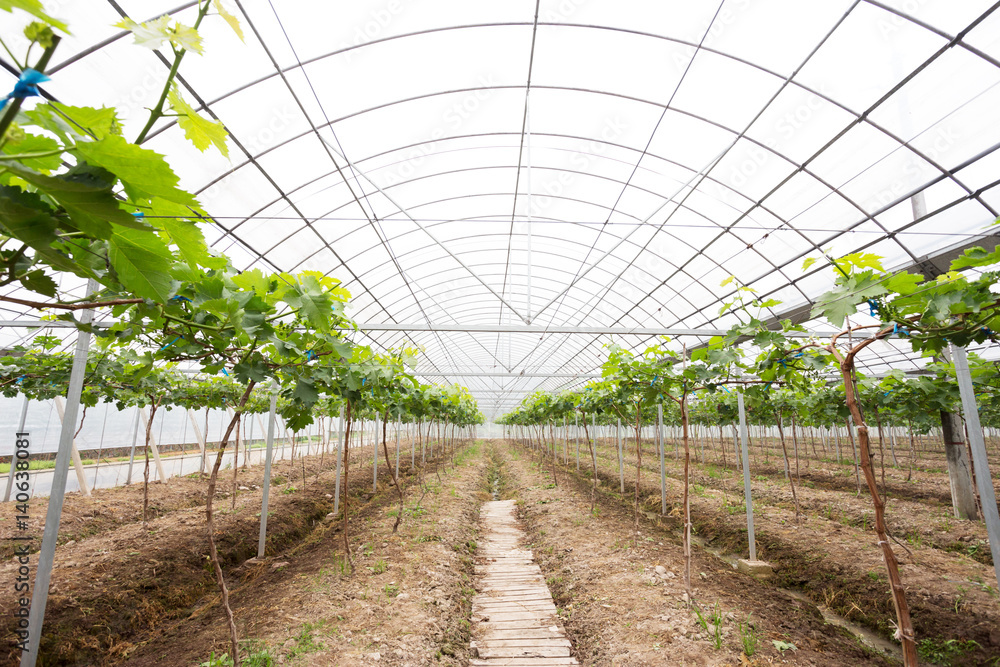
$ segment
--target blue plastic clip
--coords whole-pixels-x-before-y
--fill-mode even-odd
[[[224,368],[222,369],[221,369],[223,374],[227,377],[229,377],[229,374],[225,368]]]
[[[766,383],[764,387],[765,391],[768,391],[772,384],[770,381]]]
[[[177,336],[177,337],[168,343],[162,346],[159,351],[162,351],[172,346],[176,341],[181,339],[181,336]]]
[[[908,336],[908,330],[904,327],[899,327],[898,323],[894,323],[893,334],[897,334],[901,336]]]
[[[188,298],[180,295],[176,295],[169,300],[174,301],[185,301],[190,302],[192,301]]]
[[[144,219],[144,215],[145,215],[143,211],[137,211],[130,214],[134,217],[138,219]]]
[[[869,306],[870,310],[870,315],[873,317],[878,317],[878,302],[874,299],[868,299],[867,302]]]
[[[16,383],[19,384],[23,383],[23,381],[26,376],[24,374],[17,379]]]
[[[312,350],[308,350],[307,353],[307,361],[311,360],[316,356],[314,352]]]
[[[0,100],[0,111],[4,108],[9,100],[17,98],[23,98],[40,95],[37,85],[44,82],[52,80],[48,76],[31,68],[26,68],[21,74],[11,93]]]

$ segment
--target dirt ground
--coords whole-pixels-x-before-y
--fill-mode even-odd
[[[386,631],[380,608],[389,605],[401,610],[424,601],[424,594],[405,591],[410,580],[432,581],[428,588],[442,610],[428,625],[436,632],[419,632],[432,644],[407,646],[405,638],[386,650],[403,652],[404,660],[385,664],[409,664],[406,656],[461,654],[467,643],[447,621],[461,590],[456,565],[474,522],[461,520],[463,510],[450,505],[459,498],[474,503],[467,494],[439,483],[431,461],[427,470],[428,491],[421,510],[412,506],[421,493],[417,477],[408,474],[408,461],[403,461],[401,474],[410,497],[400,535],[391,536],[391,524],[398,508],[396,491],[381,464],[378,494],[372,494],[371,448],[353,453],[349,485],[352,540],[358,574],[353,587],[343,585],[340,576],[343,558],[341,522],[332,516],[334,481],[329,455],[319,476],[319,456],[308,459],[302,484],[302,462],[275,462],[270,500],[267,558],[261,563],[244,563],[256,554],[259,523],[261,466],[239,473],[236,511],[231,511],[231,476],[224,470],[216,503],[219,550],[243,636],[262,641],[282,655],[306,655],[340,637],[353,652],[378,648],[395,634]],[[205,480],[176,478],[151,486],[151,505],[158,512],[145,531],[140,523],[142,485],[97,492],[90,499],[69,495],[62,520],[68,534],[60,540],[46,615],[42,649],[45,665],[196,665],[229,647],[217,590],[207,558],[204,511]],[[330,608],[353,607],[349,614],[303,616],[304,595],[284,597],[288,581],[302,579],[303,590],[328,590],[344,599]],[[0,566],[0,608],[13,608],[14,562],[7,557]],[[30,514],[38,524],[44,519],[45,500],[33,500]],[[0,664],[16,664],[14,651],[5,646]],[[478,475],[470,473],[464,490],[471,494]],[[410,560],[411,543],[427,553]],[[4,620],[3,634],[12,637],[12,626]],[[430,508],[447,514],[436,522]]]
[[[696,613],[685,603],[684,558],[677,534],[655,521],[641,516],[638,535],[635,531],[632,511],[620,500],[600,492],[595,515],[590,512],[590,482],[560,470],[555,486],[548,464],[539,472],[538,457],[522,449],[509,450],[509,493],[518,498],[521,514],[529,530],[535,552],[550,585],[578,657],[584,665],[755,665],[778,664],[819,665],[879,665],[887,663],[838,629],[825,623],[814,604],[779,593],[772,584],[739,573],[718,558],[698,550],[693,553],[692,594],[708,624],[702,626]],[[721,618],[718,640],[710,617],[716,610]],[[741,633],[749,643],[756,640],[756,651],[744,648]]]
[[[880,552],[876,547],[870,510],[865,511],[865,496],[857,498],[852,474],[850,491],[829,491],[804,485],[797,489],[804,516],[796,525],[791,495],[780,468],[770,478],[751,466],[758,556],[776,565],[776,583],[887,638],[894,632],[894,614]],[[956,664],[994,664],[1000,653],[1000,608],[992,567],[969,556],[968,549],[985,543],[985,530],[981,524],[951,520],[950,507],[933,500],[926,502],[889,500],[889,526],[903,546],[894,544],[917,635],[928,654],[959,642],[965,648]],[[741,474],[731,469],[725,473],[715,467],[692,465],[691,503],[695,537],[726,560],[746,555],[747,543]],[[621,497],[617,453],[613,446],[601,445],[598,459],[601,488],[624,507],[632,508],[634,489],[634,448],[626,456],[626,494]],[[681,529],[682,468],[668,460],[668,516],[659,520],[677,535]],[[642,510],[660,514],[659,461],[655,456],[643,456]],[[582,458],[584,477],[590,475],[587,459]],[[961,550],[951,548],[952,540],[964,546]]]
[[[789,489],[780,467],[754,469],[753,489],[759,554],[777,568],[772,580],[758,580],[735,571],[730,563],[747,549],[739,473],[711,464],[693,466],[691,499],[696,545],[693,556],[693,596],[705,624],[685,601],[678,467],[668,460],[668,515],[660,516],[658,459],[645,454],[639,532],[633,526],[634,459],[626,455],[626,494],[620,495],[616,451],[600,448],[598,510],[591,515],[588,458],[577,476],[574,461],[557,467],[558,485],[553,482],[550,456],[540,470],[538,454],[521,446],[497,441],[478,443],[451,459],[428,463],[423,485],[403,457],[402,477],[407,495],[402,527],[393,535],[398,496],[381,464],[378,492],[372,493],[371,450],[352,452],[349,492],[353,576],[345,559],[340,517],[332,515],[333,460],[307,459],[304,485],[301,461],[276,463],[271,494],[267,558],[256,562],[261,468],[239,472],[236,512],[230,510],[231,477],[226,472],[217,501],[220,549],[247,664],[266,650],[279,665],[410,666],[467,664],[479,506],[493,496],[518,499],[519,513],[582,665],[884,665],[893,661],[822,618],[827,609],[887,636],[894,618],[882,566],[866,516],[865,498],[857,498],[851,478],[843,490],[844,467],[813,460],[798,492],[804,520],[796,526]],[[98,492],[90,500],[72,493],[67,500],[45,626],[45,665],[196,665],[229,650],[228,631],[205,553],[204,479],[178,478],[150,487],[155,517],[144,531],[140,521],[141,485]],[[988,585],[993,570],[967,551],[980,536],[976,525],[947,519],[950,508],[932,494],[890,500],[890,519],[897,536],[912,553],[897,548],[919,638],[977,642],[951,663],[992,665],[1000,652],[1000,604]],[[13,560],[5,556],[0,566],[0,608],[12,604]],[[32,501],[32,517],[40,524],[46,502]],[[0,664],[16,664],[12,652]]]

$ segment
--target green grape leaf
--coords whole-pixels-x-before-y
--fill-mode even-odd
[[[928,300],[925,312],[927,315],[936,319],[947,319],[951,314],[951,306],[961,302],[963,296],[960,291],[953,291],[951,292],[937,293],[930,296]]]
[[[59,223],[53,216],[54,211],[37,194],[23,191],[19,188],[11,186],[0,186],[0,227],[11,236],[34,248],[46,249],[57,239],[56,232]]]
[[[951,263],[950,270],[957,271],[965,268],[987,266],[994,264],[1000,263],[1000,246],[998,246],[991,252],[987,251],[979,246],[966,249],[963,255],[957,258]]]
[[[810,318],[824,317],[836,327],[842,327],[846,319],[857,312],[857,308],[851,294],[845,294],[842,290],[834,290],[823,295],[811,311]]]
[[[203,54],[203,48],[202,39],[196,29],[176,22],[171,34],[170,39],[172,44],[181,49],[195,52],[199,54]]]
[[[127,30],[133,33],[135,44],[154,50],[160,48],[170,37],[171,31],[169,26],[170,16],[165,14],[157,19],[141,23],[137,23],[128,17],[113,26]]]
[[[804,260],[802,264],[802,270],[805,271],[807,270],[814,264],[818,261],[818,258],[813,257],[809,257]]]
[[[263,361],[258,359],[251,362],[241,362],[234,365],[233,370],[233,374],[242,381],[253,381],[258,383],[263,382],[268,378],[268,369],[266,365]]]
[[[48,24],[61,30],[67,34],[71,34],[68,29],[65,23],[54,18],[46,13],[40,0],[0,0],[0,9],[12,13],[14,9],[19,9],[28,13],[48,23]]]
[[[303,378],[299,378],[295,386],[293,397],[308,404],[315,403],[319,398],[319,394],[313,382],[309,379]]]
[[[21,276],[19,280],[22,285],[29,290],[49,297],[56,297],[58,286],[54,279],[48,275],[41,269],[35,269]]]
[[[867,268],[879,271],[884,271],[881,262],[881,257],[871,253],[858,252],[846,255],[836,261],[839,266],[851,266],[861,269]]]
[[[298,282],[290,285],[282,296],[283,300],[298,311],[299,317],[307,321],[318,331],[325,332],[330,331],[330,319],[332,300],[313,272],[304,272],[298,276]]]
[[[112,189],[117,179],[113,174],[102,168],[81,163],[63,174],[52,177],[37,172],[15,162],[6,165],[7,170],[35,186],[40,193],[47,195],[63,206],[70,217],[71,224],[93,238],[106,239],[112,234],[111,222],[128,227],[137,227],[135,218],[119,208],[119,201],[112,195]]]
[[[223,156],[228,157],[229,153],[227,142],[228,133],[220,120],[209,120],[203,117],[182,98],[179,89],[175,82],[168,95],[168,100],[172,109],[178,114],[178,124],[184,132],[186,137],[198,150],[203,152],[213,145],[217,148]]]
[[[47,49],[52,46],[54,35],[51,26],[44,23],[36,22],[31,22],[23,31],[24,36],[31,42],[36,42],[42,47]]]
[[[891,292],[895,292],[904,296],[911,294],[916,291],[923,280],[923,276],[919,274],[913,274],[906,272],[901,272],[894,275],[884,282],[885,287]]]
[[[244,35],[238,19],[225,8],[220,0],[212,0],[214,8],[217,12],[229,25],[239,38],[241,41],[245,42]]]
[[[241,289],[253,291],[259,295],[266,295],[270,290],[270,282],[260,269],[250,269],[232,277],[234,284]]]
[[[13,145],[9,143],[3,146],[2,151],[5,155],[16,156],[22,156],[40,153],[50,153],[59,150],[60,144],[51,138],[39,135],[25,134],[19,142]],[[46,173],[59,168],[62,163],[62,156],[58,153],[39,157],[17,157],[20,163],[32,169],[38,170]]]
[[[171,202],[165,202],[157,198],[153,200],[153,212],[157,215],[166,215],[172,217],[158,218],[149,221],[155,226],[161,230],[163,236],[170,242],[177,246],[180,256],[192,268],[200,267],[219,269],[225,268],[227,261],[225,257],[217,256],[210,253],[203,234],[198,224],[184,218],[185,214],[190,215],[190,210]]]
[[[197,207],[198,203],[191,194],[178,188],[177,184],[179,180],[162,155],[128,142],[120,136],[110,135],[96,141],[78,142],[74,150],[89,163],[100,166],[117,175],[131,198],[149,199],[156,197],[181,204]]]
[[[155,234],[143,231],[128,229],[119,229],[109,240],[109,260],[123,286],[140,297],[151,299],[160,303],[167,303],[172,292],[172,282],[170,272],[173,261],[172,254],[166,244]]]
[[[121,128],[116,109],[104,107],[100,108],[71,106],[51,101],[48,106],[52,108],[54,116],[62,117],[76,133],[81,136],[88,135],[97,139],[102,139],[109,135],[121,135]]]

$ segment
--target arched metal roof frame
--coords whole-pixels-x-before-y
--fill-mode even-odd
[[[832,194],[834,193],[838,195],[860,212],[864,217],[852,226],[833,233],[831,237],[818,244],[810,242],[813,245],[812,250],[818,250],[819,247],[828,243],[838,236],[841,236],[851,231],[855,228],[867,222],[872,222],[881,228],[886,235],[894,237],[900,233],[898,230],[895,232],[891,232],[883,227],[880,223],[875,220],[875,216],[877,213],[868,214],[858,203],[853,201],[838,191],[837,188],[825,182],[815,174],[810,172],[801,165],[795,165],[804,173],[806,173],[825,185],[829,188]],[[936,168],[942,171],[941,175],[940,175],[924,186],[920,189],[924,189],[945,178],[949,178],[957,184],[964,191],[969,194],[969,199],[974,199],[980,203],[988,210],[995,215],[996,213],[987,203],[982,200],[980,196],[982,189],[975,191],[972,190],[963,184],[954,177],[954,172],[959,170],[946,170],[939,165],[934,164]],[[763,205],[763,201],[769,196],[778,190],[780,186],[789,180],[797,171],[795,172],[773,188],[765,197],[755,203],[756,205],[747,211],[746,210],[741,218],[731,223],[730,228],[734,226],[751,211],[758,206],[778,219],[783,219]],[[780,153],[772,151],[777,156],[791,164],[796,164],[794,161]],[[747,138],[749,140],[759,147],[765,150],[772,150],[763,144],[754,140]],[[885,132],[889,136],[899,141],[895,136],[894,138],[892,134],[869,121],[865,121],[868,122],[881,131]],[[408,210],[412,210],[421,206],[436,202],[425,202],[408,207]],[[416,179],[409,179],[411,180],[402,181],[396,184],[388,186],[384,189],[387,189],[410,182]],[[923,159],[927,159],[927,161],[933,163],[933,161],[923,155],[918,151],[914,151],[914,153]],[[996,150],[1000,145],[995,145],[982,154],[988,154]],[[315,179],[318,180],[335,173],[331,171]],[[584,200],[576,200],[596,206],[600,206],[600,204],[593,202],[588,202]],[[910,254],[905,245],[899,244],[901,249],[908,254]],[[737,191],[733,191],[741,198],[746,198],[746,195]],[[822,149],[811,158],[803,164],[806,164],[820,154]],[[904,142],[900,142],[899,148],[908,147],[908,144]],[[425,175],[418,178],[427,178],[435,175]],[[278,199],[269,203],[267,206],[274,205]],[[728,187],[720,182],[716,181],[722,187]],[[794,227],[790,227],[790,231],[798,231]],[[497,165],[492,165],[487,168],[497,168]],[[784,220],[785,225],[792,221],[790,220]],[[216,181],[211,182],[206,188],[214,184]],[[420,144],[412,144],[407,147],[411,147]],[[605,156],[594,156],[597,158],[602,158]],[[762,255],[760,255],[762,259],[768,260]],[[507,194],[505,193],[489,193],[492,194]],[[882,209],[884,210],[892,206],[887,206]],[[799,257],[804,256],[809,253],[804,253]],[[695,210],[693,211],[699,215],[702,215]],[[295,138],[288,140],[288,142],[293,141]],[[780,267],[772,265],[775,269]],[[901,197],[900,200],[901,200],[908,197]],[[651,102],[646,101],[647,103],[656,104]],[[827,144],[828,147],[833,140]],[[336,209],[330,211],[332,214]],[[259,210],[264,210],[265,206]],[[295,233],[303,230],[299,229]],[[393,149],[397,151],[402,149]],[[727,229],[723,229],[723,231],[728,231]],[[347,205],[346,202],[342,207]],[[542,169],[546,167],[538,167]],[[807,297],[803,293],[803,297]],[[298,138],[304,135],[299,135]],[[682,167],[684,165],[677,165]],[[634,218],[636,216],[629,216]],[[661,157],[660,159],[665,159]]]
[[[996,181],[987,185],[974,190],[966,185],[954,175],[967,166],[975,163],[978,159],[994,152],[998,146],[995,145],[983,151],[976,156],[967,160],[963,164],[948,170],[931,160],[926,155],[922,155],[906,142],[903,141],[884,128],[882,128],[872,122],[868,115],[921,71],[948,49],[959,46],[967,50],[993,65],[995,67],[1000,67],[995,59],[994,59],[987,54],[962,41],[963,37],[967,34],[995,10],[996,6],[992,7],[969,25],[963,30],[952,36],[947,32],[921,21],[906,13],[873,0],[856,1],[845,11],[841,21],[853,11],[859,4],[866,4],[877,7],[925,29],[946,40],[948,42],[932,55],[921,65],[900,81],[880,98],[868,109],[860,114],[848,111],[848,109],[830,97],[824,95],[819,91],[810,91],[814,94],[857,117],[856,123],[851,123],[851,127],[858,123],[865,123],[871,125],[888,136],[897,143],[893,151],[897,151],[901,148],[905,148],[912,151],[923,159],[932,164],[935,169],[939,170],[940,174],[932,180],[920,186],[915,192],[922,191],[943,180],[949,180],[965,192],[965,196],[937,208],[935,211],[928,213],[906,225],[902,229],[904,230],[917,226],[920,222],[931,219],[937,214],[967,201],[973,201],[977,202],[993,215],[996,216],[996,211],[983,199],[981,195],[997,185]],[[808,165],[820,154],[846,132],[850,129],[849,127],[834,137],[814,155],[799,165],[785,156],[782,152],[773,150],[768,147],[761,146],[775,155],[797,167],[793,175],[800,172],[809,174],[821,182],[825,186],[830,189],[830,194],[838,194],[852,205],[865,216],[853,226],[841,229],[834,232],[836,237],[843,236],[849,232],[867,222],[871,222],[884,232],[884,236],[873,239],[859,247],[856,244],[854,247],[861,249],[869,248],[888,238],[895,240],[903,252],[915,261],[916,259],[905,245],[899,242],[898,235],[903,232],[899,229],[890,232],[889,229],[881,225],[875,218],[880,212],[888,210],[906,199],[914,193],[909,193],[896,199],[896,201],[885,206],[879,211],[875,211],[870,214],[866,213],[863,208],[856,203],[852,201],[836,188],[825,182],[807,169]],[[371,40],[356,46],[338,50],[300,62],[295,65],[287,67],[265,77],[254,82],[251,82],[240,88],[245,88],[261,81],[266,80],[298,68],[302,68],[311,63],[336,54],[356,48],[362,48],[375,45],[381,42],[409,37],[416,35],[478,27],[515,26],[531,26],[531,23],[519,22],[509,22],[507,23],[495,23],[473,24],[461,26],[444,26],[416,32],[398,35],[394,35],[381,39]],[[732,56],[722,51],[701,45],[697,45],[693,42],[681,40],[663,35],[659,35],[621,28],[599,25],[589,25],[567,22],[548,22],[544,21],[540,22],[536,20],[535,26],[555,26],[571,28],[584,28],[600,30],[607,30],[624,33],[639,35],[679,43],[712,53],[722,57],[732,59],[772,75],[781,77],[761,66],[750,61]],[[390,255],[390,259],[382,261],[376,266],[356,274],[348,263],[353,259],[373,249],[378,247],[378,244],[364,250],[348,257],[346,261],[338,256],[341,265],[352,275],[351,279],[352,283],[355,279],[364,290],[369,292],[373,300],[381,309],[385,316],[392,321],[397,321],[393,315],[394,311],[398,316],[399,312],[382,304],[377,294],[370,292],[365,285],[363,278],[376,272],[383,270],[386,265],[391,264],[403,256],[402,254],[392,258],[392,252],[387,245],[396,237],[390,237],[386,234],[384,244]],[[648,298],[652,298],[657,289],[662,285],[665,285],[678,274],[684,271],[684,269],[691,260],[690,259],[678,268],[665,279],[660,282],[660,284],[649,290],[646,295],[633,303],[627,304],[632,307],[626,310],[623,314],[616,322],[621,320],[627,317],[631,317],[633,312],[637,312],[642,317],[648,316],[649,312],[643,308],[643,304]],[[787,285],[793,286],[804,299],[809,303],[809,298],[806,292],[801,289],[799,285],[804,279],[816,272],[814,271],[805,275],[801,275],[797,277],[793,277],[786,275],[784,269],[794,262],[809,253],[805,252],[796,257],[791,260],[785,262],[779,266],[768,261],[773,270],[777,270],[783,277],[787,281]],[[768,210],[763,202],[769,197],[793,176],[789,175],[786,179],[782,181],[764,196],[757,200],[750,199],[738,191],[733,190],[738,196],[745,199],[749,199],[754,202],[752,206],[744,211],[740,218],[748,217],[749,213],[759,207],[763,210]],[[247,251],[253,255],[257,256],[257,261],[268,263],[266,250],[259,252],[254,249],[253,245],[242,240],[234,233],[228,233],[225,235],[232,238],[233,242],[238,243]],[[625,286],[633,286],[631,282],[625,276],[625,270],[634,265],[635,261],[639,256],[638,254],[614,280],[611,285],[607,285],[607,294],[616,286],[620,280]],[[352,181],[360,186],[360,179],[354,172],[353,165],[347,163],[353,176],[349,177],[340,172],[343,177],[343,182],[349,186]],[[197,94],[194,90],[189,88],[189,92],[196,97],[199,103],[201,103],[208,113],[214,115],[210,105],[224,98],[218,98],[206,104]],[[264,153],[252,156],[241,143],[240,148],[248,158],[247,162],[239,167],[249,164],[256,164],[255,159]],[[717,304],[719,300],[724,299],[726,295],[722,295],[716,302],[698,308],[695,304],[691,304],[695,309],[695,314],[705,313],[706,309]],[[57,70],[88,54],[81,52],[57,66]],[[737,231],[743,231],[742,229],[734,231],[735,226],[738,222],[738,220],[722,230],[719,234],[732,233],[735,237]],[[799,69],[797,68],[786,80],[785,85],[797,85],[807,90],[809,89],[795,82],[791,82],[791,79]],[[420,289],[429,289],[441,285],[442,281],[434,283],[425,283]],[[297,210],[294,203],[286,196],[291,193],[284,193],[284,201],[289,205],[292,210]],[[592,91],[580,88],[580,92],[617,95],[606,91]],[[407,206],[407,211],[434,203],[436,202],[424,202],[415,206]],[[112,42],[118,39],[126,33],[120,33],[111,39],[106,41],[99,46]],[[628,240],[628,234],[621,243],[627,247],[636,245]],[[399,297],[388,306],[395,306],[405,300],[405,297]],[[710,168],[703,176],[703,180],[715,180],[710,178]],[[623,187],[623,192],[631,187],[637,187],[633,184],[627,182]],[[177,9],[181,10],[192,7],[195,3],[191,2]],[[684,205],[685,209],[693,212],[698,215],[702,215],[695,209]],[[405,274],[400,268],[400,276],[406,284],[408,281]],[[516,187],[514,193],[502,193],[508,195],[512,195],[516,199],[519,195]],[[337,121],[334,121],[319,127],[328,127],[332,128]],[[668,109],[675,111],[681,111],[677,109],[670,109],[669,105],[659,105],[664,107],[664,113]],[[387,153],[401,150],[406,147],[398,147],[388,151],[383,152]],[[812,243],[813,249],[816,249],[825,243]],[[594,202],[585,202],[580,198],[575,200],[593,205],[601,205]],[[311,226],[307,218],[303,216],[302,221],[307,226]],[[365,198],[375,193],[362,191]],[[493,264],[480,264],[474,266],[484,268]],[[705,289],[714,294],[714,291],[706,285],[702,284]],[[336,256],[338,255],[332,246],[328,249]],[[767,260],[760,252],[751,247],[758,255]],[[411,290],[411,294],[419,307],[419,302]],[[836,28],[835,24],[827,35],[827,38]],[[696,282],[700,282],[699,279],[691,275],[691,279]],[[794,220],[794,218],[787,221],[783,221],[783,226]],[[733,130],[717,124],[727,131],[733,132]],[[352,164],[360,165],[364,160],[359,160]],[[331,175],[340,169],[331,172],[319,178]],[[237,89],[225,95],[228,96],[234,93],[241,89]],[[641,159],[636,162],[636,168],[640,167]],[[686,315],[685,319],[690,320],[694,315]],[[586,345],[578,354],[579,354],[591,346]],[[789,224],[789,229],[801,232]],[[564,87],[552,86],[551,89],[562,89]],[[711,322],[718,318],[706,319],[706,322]],[[118,9],[117,4],[112,0],[111,4]],[[518,164],[518,174],[523,166]],[[598,270],[607,271],[602,265]],[[816,50],[815,48],[806,59],[807,60]],[[749,141],[753,141],[750,137],[742,137]],[[694,190],[694,188],[690,188],[688,197]],[[714,243],[715,239],[713,241],[703,247],[707,247]],[[392,102],[393,105],[407,100]],[[651,102],[647,100],[638,100],[638,98],[633,98],[638,101]],[[518,89],[518,86],[510,86],[511,89]],[[158,132],[163,131],[167,126],[160,128]],[[685,196],[682,205],[686,202],[688,196]],[[769,294],[779,291],[780,288],[768,293]],[[237,142],[237,137],[233,137],[234,144]],[[266,170],[261,169],[262,173],[266,176]],[[330,246],[331,244],[325,239],[322,240]],[[620,95],[617,97],[628,98],[628,96]],[[521,89],[527,89],[529,86],[522,86]],[[769,102],[762,108],[766,109],[770,102]],[[314,128],[314,131],[318,134],[318,128]],[[422,264],[434,260],[425,260]],[[415,230],[410,230],[405,233],[408,234]],[[535,168],[546,168],[539,165]],[[521,136],[523,141],[524,134],[522,131]],[[503,168],[511,168],[508,164]],[[780,220],[780,216],[772,216]],[[555,336],[547,336],[551,340]],[[560,239],[561,242],[565,243],[565,239]],[[282,191],[274,184],[280,193]],[[567,273],[564,270],[560,270],[561,273]],[[376,156],[369,156],[366,160]],[[289,85],[290,91],[295,94]],[[506,266],[510,267],[509,260]],[[413,290],[408,284],[407,288]],[[716,262],[721,267],[722,263]],[[408,268],[413,271],[413,266]],[[582,282],[583,275],[579,278]],[[630,146],[628,150],[634,150]],[[496,168],[496,164],[490,168]],[[561,221],[571,223],[573,221]],[[593,176],[593,174],[584,174],[586,175]],[[91,52],[97,49],[90,49]],[[513,238],[513,233],[509,236]],[[231,231],[236,232],[235,228]],[[574,300],[578,302],[579,298]],[[383,297],[382,302],[386,299]],[[366,110],[364,113],[371,110]],[[578,308],[576,314],[580,309]]]

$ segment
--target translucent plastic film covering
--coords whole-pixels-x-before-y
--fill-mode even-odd
[[[216,16],[200,27],[206,51],[185,60],[181,79],[183,95],[228,128],[230,157],[196,151],[170,117],[160,120],[145,145],[163,153],[216,221],[205,234],[242,269],[320,270],[341,278],[354,296],[351,313],[358,322],[461,326],[501,325],[717,328],[719,306],[733,291],[719,284],[728,276],[782,301],[774,317],[805,307],[831,283],[828,268],[800,269],[806,257],[863,250],[884,256],[886,266],[930,272],[935,255],[982,241],[1000,206],[997,183],[1000,137],[1000,13],[990,1],[795,2],[791,0],[668,2],[657,0],[508,0],[504,2],[361,0],[325,2],[244,0],[222,3],[241,21],[245,42]],[[134,139],[159,94],[169,63],[114,25],[126,15],[139,22],[170,13],[191,24],[197,6],[134,0],[94,0],[49,6],[74,32],[59,47],[45,92],[72,105],[115,105],[122,110],[125,135]],[[487,415],[505,411],[536,386],[555,389],[596,370],[605,336],[492,332],[369,332],[358,339],[381,346],[421,345],[426,378],[469,385]],[[14,43],[22,26],[4,13],[0,33]],[[906,357],[886,344],[872,359]],[[17,341],[26,331],[3,329],[4,345]],[[38,316],[6,309],[4,319]],[[640,346],[646,339],[626,336],[622,342]]]

